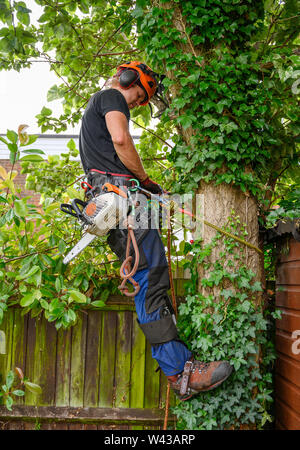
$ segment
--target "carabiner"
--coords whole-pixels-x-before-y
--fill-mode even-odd
[[[136,192],[139,187],[140,187],[140,183],[139,180],[135,179],[131,179],[128,181],[132,182],[136,182],[134,183],[136,184],[130,187],[128,187],[128,191],[129,190],[132,192]]]

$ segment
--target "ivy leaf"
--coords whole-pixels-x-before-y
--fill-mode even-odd
[[[232,291],[233,290],[228,289],[227,290],[223,290],[220,292],[220,296],[221,295],[227,300],[234,295]]]
[[[244,277],[241,277],[239,281],[238,279],[238,285],[241,289],[242,288],[250,289],[250,284],[248,279]]]
[[[251,303],[247,300],[245,301],[241,304],[239,310],[240,308],[240,311],[247,313],[248,313],[251,307]]]
[[[251,286],[251,290],[254,291],[263,291],[262,286],[261,288],[261,283],[258,281],[257,281]]]
[[[185,129],[192,125],[194,119],[193,116],[185,115],[178,118],[178,121],[182,126]]]

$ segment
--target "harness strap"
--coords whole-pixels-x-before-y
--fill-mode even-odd
[[[132,178],[132,176],[127,174],[123,174],[113,173],[105,171],[101,171],[96,169],[91,169],[90,168],[89,173],[91,172],[95,172],[99,173],[103,175],[110,176],[115,176],[119,177]]]
[[[186,361],[185,365],[184,366],[184,370],[182,375],[182,379],[180,389],[180,395],[184,395],[186,392],[188,387],[189,379],[191,372],[193,368],[193,362],[191,361]]]

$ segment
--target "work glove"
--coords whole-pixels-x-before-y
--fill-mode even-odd
[[[141,187],[145,189],[154,194],[156,194],[160,195],[164,193],[164,191],[160,185],[152,180],[148,177],[143,181],[141,183]]]

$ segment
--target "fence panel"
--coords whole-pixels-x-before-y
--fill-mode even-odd
[[[28,315],[23,315],[20,307],[9,308],[0,327],[4,333],[6,342],[5,354],[0,354],[0,373],[2,384],[9,370],[20,367],[29,380],[40,385],[43,393],[38,396],[28,391],[24,397],[15,400],[12,412],[0,405],[0,428],[11,429],[103,429],[156,429],[162,427],[167,388],[167,381],[151,354],[151,347],[147,342],[137,323],[133,300],[119,296],[109,298],[107,306],[100,310],[86,310],[79,313],[76,325],[68,330],[58,330],[42,316],[33,318]],[[171,393],[171,405],[176,403],[175,396]],[[174,417],[169,413],[170,425],[174,424]],[[177,285],[182,289],[182,284],[178,280]]]

